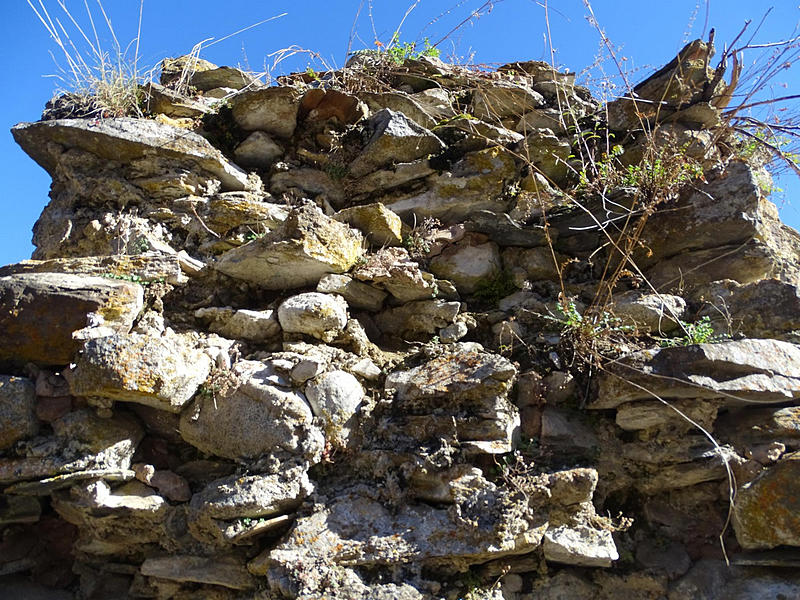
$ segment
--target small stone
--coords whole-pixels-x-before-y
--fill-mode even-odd
[[[368,285],[355,280],[348,275],[330,274],[322,277],[317,286],[316,291],[321,293],[338,294],[344,298],[348,305],[356,309],[361,309],[373,312],[379,311],[383,306],[387,293]]]
[[[231,106],[233,117],[239,126],[246,131],[263,131],[282,139],[286,139],[291,137],[296,127],[300,96],[300,92],[293,87],[269,87],[239,94],[232,99]]]
[[[423,334],[436,334],[438,330],[453,323],[461,308],[461,304],[457,302],[450,302],[437,299],[433,300],[421,300],[407,303],[399,307],[386,310],[376,315],[376,324],[383,334],[416,339]]]
[[[267,289],[290,289],[316,285],[321,277],[330,273],[342,273],[350,269],[362,254],[362,237],[360,233],[326,216],[315,207],[304,206],[291,211],[281,225],[263,237],[224,253],[214,264],[214,268],[229,276],[252,282]]]
[[[346,223],[362,231],[369,242],[376,246],[397,246],[402,244],[402,223],[400,217],[380,203],[375,203],[347,208],[339,211],[334,215],[335,219]]]
[[[442,343],[452,343],[458,341],[468,334],[469,330],[468,326],[461,320],[439,330],[439,338]]]
[[[388,109],[383,109],[371,117],[367,123],[367,129],[373,133],[359,156],[350,165],[350,174],[354,177],[360,177],[396,162],[410,162],[431,154],[437,154],[446,148],[443,142],[433,133],[409,119],[404,115]]]
[[[494,242],[487,242],[475,233],[465,237],[462,241],[444,249],[440,255],[433,258],[430,262],[430,271],[439,278],[451,281],[461,294],[470,294],[478,290],[481,285],[490,282],[500,274],[502,267],[499,249]]]
[[[249,168],[267,169],[279,158],[283,155],[284,151],[282,147],[275,143],[269,135],[261,131],[256,131],[251,134],[234,149],[234,157],[238,165]]]
[[[348,307],[344,299],[337,295],[324,294],[316,292],[309,292],[290,297],[281,304],[278,309],[278,319],[283,330],[288,333],[300,333],[314,337],[323,341],[329,342],[336,338],[347,325],[348,317],[347,313]]]
[[[364,397],[364,389],[354,376],[344,371],[337,370],[326,373],[319,378],[310,382],[306,387],[306,395],[314,413],[318,417],[325,423],[325,432],[341,445],[345,445],[349,432],[350,427],[348,423],[357,411]]]
[[[633,291],[614,295],[612,303],[609,309],[612,314],[621,320],[622,324],[636,327],[638,331],[661,333],[675,330],[678,326],[678,322],[683,316],[686,310],[686,303],[681,297],[668,294],[652,294]]]
[[[266,341],[274,338],[282,332],[277,318],[276,311],[272,310],[257,311],[244,309],[236,310],[230,308],[210,307],[196,310],[194,314],[197,318],[207,322],[209,330],[230,339],[241,339],[255,341]]]
[[[311,357],[300,360],[291,371],[290,375],[293,381],[300,383],[304,383],[308,380],[313,378],[320,374],[326,367],[326,363]]]
[[[545,532],[543,547],[545,559],[554,562],[579,566],[594,567],[610,567],[619,556],[610,531],[594,529],[585,525],[575,527],[561,526],[550,528]]]
[[[0,375],[0,451],[7,449],[19,440],[33,436],[38,432],[39,426],[35,410],[36,400],[34,383],[25,378]]]

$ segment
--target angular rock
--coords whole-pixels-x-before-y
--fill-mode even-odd
[[[203,71],[217,69],[217,65],[193,55],[184,55],[174,58],[169,57],[163,59],[160,66],[161,70],[160,81],[162,85],[173,85],[177,83],[182,79]]]
[[[159,558],[148,558],[141,564],[140,571],[142,575],[166,580],[214,585],[236,590],[247,590],[255,587],[255,581],[242,563],[235,557],[228,558],[217,556],[210,558],[197,556],[173,555]]]
[[[356,378],[348,372],[333,369],[308,383],[305,389],[307,398],[315,415],[323,421],[326,433],[330,437],[344,445],[350,432],[350,420],[356,413],[364,398],[364,389]]]
[[[98,256],[75,258],[59,258],[48,260],[26,260],[0,268],[0,277],[22,274],[43,273],[62,273],[85,276],[102,277],[113,280],[146,283],[164,281],[173,285],[185,283],[187,280],[181,271],[178,255],[149,252],[136,255],[108,256]]]
[[[361,246],[362,240],[361,235],[347,226],[327,217],[315,208],[303,207],[292,210],[282,225],[272,232],[245,245],[225,253],[214,264],[215,269],[232,277],[252,282],[267,289],[289,289],[314,285],[326,274],[345,272],[353,266],[362,252]]]
[[[196,318],[208,323],[207,327],[211,331],[229,339],[241,339],[253,341],[268,341],[280,335],[281,331],[275,310],[267,310],[259,311],[243,309],[237,310],[227,307],[210,307],[196,310],[194,314]]]
[[[208,376],[211,368],[211,359],[204,353],[194,348],[191,339],[183,335],[177,335],[158,337],[132,333],[127,335],[119,334],[89,340],[79,355],[73,369],[67,372],[72,394],[78,396],[99,397],[113,400],[139,403],[170,412],[179,412],[189,401]]]
[[[417,161],[408,163],[398,163],[384,168],[364,176],[348,185],[348,190],[352,195],[371,194],[381,191],[396,188],[436,173],[426,158]]]
[[[428,155],[440,153],[445,147],[441,140],[433,133],[401,114],[385,108],[372,116],[366,124],[371,136],[361,153],[351,163],[349,169],[352,177],[360,177],[396,162],[410,162]]]
[[[0,451],[7,449],[19,440],[34,436],[38,432],[39,426],[36,414],[36,403],[35,386],[31,381],[25,378],[0,375]]]
[[[194,71],[189,79],[189,85],[201,91],[208,91],[217,88],[232,88],[238,90],[250,86],[258,82],[249,75],[236,68],[225,66],[220,67]]]
[[[473,234],[466,237],[461,241],[444,249],[441,254],[433,258],[430,262],[430,271],[439,278],[450,280],[461,294],[472,294],[481,286],[489,283],[499,275],[502,269],[502,264],[498,247],[494,242],[488,242]]]
[[[499,214],[484,210],[474,212],[464,224],[467,231],[483,233],[501,247],[511,246],[528,248],[547,245],[548,236],[545,232],[543,227],[531,225],[527,226],[521,225],[504,212]],[[551,239],[555,239],[557,231],[550,231],[549,235]]]
[[[764,403],[786,402],[800,397],[800,346],[775,340],[748,339],[744,340],[641,351],[607,364],[601,377],[597,398],[589,404],[590,408],[612,408],[627,401],[649,399],[655,394],[663,398],[721,398],[728,404],[759,402]]]
[[[776,338],[794,342],[800,341],[795,332],[800,331],[800,284],[794,284],[771,278],[744,285],[739,285],[732,281],[725,280],[713,283],[698,290],[698,295],[702,295],[709,304],[698,312],[699,317],[708,316],[715,330],[722,333],[739,332],[750,338]]]
[[[557,527],[550,527],[545,533],[543,544],[544,558],[549,561],[579,566],[592,567],[610,567],[619,556],[610,531],[595,529],[585,525],[581,525],[573,527],[562,525]]]
[[[192,497],[187,517],[189,528],[193,536],[200,541],[229,544],[240,539],[255,527],[259,525],[258,521],[266,522],[295,511],[301,505],[304,498],[312,492],[313,487],[304,470],[292,467],[275,474],[268,474],[226,477],[211,482]]]
[[[512,117],[517,120],[526,112],[543,106],[544,100],[541,94],[523,86],[496,84],[489,87],[474,90],[470,109],[470,113],[483,120],[491,122]]]
[[[410,258],[408,251],[404,248],[385,248],[367,256],[366,262],[353,271],[353,276],[359,280],[372,282],[377,286],[385,289],[400,302],[408,302],[425,298],[430,298],[436,295],[436,285],[433,275],[421,270],[418,263]]]
[[[206,393],[200,394],[181,416],[180,433],[184,440],[205,452],[230,459],[245,459],[268,455],[288,454],[313,459],[319,455],[324,443],[321,432],[312,425],[313,414],[304,396],[298,392],[275,385],[270,381],[275,373],[274,369],[255,361],[240,361],[235,364],[229,381],[210,386]]]
[[[119,117],[94,121],[79,119],[63,119],[33,123],[22,123],[12,128],[13,137],[31,157],[52,175],[56,174],[60,153],[67,149],[75,148],[89,152],[103,159],[124,162],[129,162],[151,155],[181,160],[200,171],[209,173],[222,182],[223,188],[227,190],[242,190],[248,187],[246,173],[231,163],[205,139],[198,134],[150,120]]]
[[[348,275],[329,274],[322,277],[317,286],[317,292],[329,294],[337,294],[343,297],[349,306],[373,312],[380,311],[388,294],[371,286],[355,280]]]
[[[324,198],[335,207],[339,207],[344,203],[345,194],[342,182],[329,173],[319,169],[311,168],[299,168],[286,171],[281,171],[274,174],[270,181],[270,189],[273,194],[279,195],[299,189],[300,195],[308,195],[319,201]]]
[[[66,487],[79,480],[106,477],[112,480],[125,480],[133,478],[134,473],[128,470],[133,455],[144,433],[139,423],[129,416],[119,415],[104,420],[86,408],[71,412],[51,423],[54,435],[46,439],[34,455],[16,459],[0,459],[0,483],[23,482],[45,478],[40,482],[23,489],[18,486],[28,486],[24,483],[5,490],[9,493],[45,495],[54,489]]]
[[[462,570],[472,564],[485,562],[493,558],[530,552],[540,544],[545,524],[520,505],[520,499],[509,494],[480,490],[462,505],[462,518],[456,517],[454,512],[425,505],[404,505],[395,513],[369,497],[367,490],[356,488],[340,495],[325,507],[309,516],[301,518],[286,540],[274,550],[268,551],[267,574],[271,588],[288,591],[297,588],[301,581],[306,588],[318,592],[324,589],[326,576],[341,564],[353,566],[378,566],[395,564],[399,561]],[[513,508],[522,509],[515,514]]]
[[[503,357],[457,346],[455,351],[444,353],[409,371],[395,371],[386,378],[385,390],[394,395],[392,407],[394,433],[387,431],[387,435],[399,438],[407,436],[419,443],[427,442],[431,438],[446,439],[455,437],[454,441],[467,452],[495,454],[509,451],[521,425],[517,409],[505,398],[516,374],[516,368]]]
[[[800,546],[800,496],[798,486],[800,479],[800,452],[794,452],[783,457],[778,463],[762,472],[758,477],[740,488],[734,505],[733,522],[737,540],[744,549],[774,548],[781,545]]]
[[[355,124],[368,114],[369,110],[356,96],[333,89],[311,88],[303,95],[300,108],[300,119],[306,121],[320,121],[324,122],[334,118],[344,125]]]
[[[283,331],[289,333],[299,333],[311,336],[326,342],[332,341],[343,331],[348,321],[347,304],[341,296],[324,294],[317,292],[309,292],[289,297],[278,307],[278,320]]]
[[[174,118],[189,118],[194,119],[203,116],[210,111],[210,107],[207,103],[183,95],[163,86],[152,82],[140,88],[145,98],[146,112],[153,114],[162,114]]]
[[[388,92],[371,93],[369,92],[359,94],[359,98],[365,102],[371,112],[377,113],[384,109],[389,109],[395,113],[399,113],[419,125],[427,129],[433,128],[436,124],[435,118],[420,104],[415,96],[392,91]]]
[[[624,430],[629,431],[669,427],[673,430],[688,430],[696,426],[686,421],[687,417],[708,431],[712,431],[712,426],[717,414],[718,402],[712,401],[699,401],[694,400],[675,400],[666,405],[656,400],[635,402],[623,404],[617,407],[616,424]]]
[[[563,184],[568,173],[567,161],[571,153],[571,147],[570,143],[558,137],[550,129],[537,129],[528,133],[525,138],[519,145],[519,153],[550,181],[557,185]]]
[[[398,216],[380,203],[356,206],[339,211],[333,216],[336,220],[346,223],[355,228],[360,229],[371,244],[378,246],[397,246],[402,244],[402,222]]]
[[[28,273],[0,277],[0,335],[5,341],[0,350],[0,360],[15,363],[34,362],[46,365],[63,365],[70,362],[81,345],[80,341],[73,339],[72,333],[89,325],[103,325],[111,332],[127,333],[143,305],[143,289],[134,283],[109,280],[105,278],[53,273]]]
[[[376,323],[378,327],[384,334],[415,339],[424,334],[434,334],[440,329],[452,324],[461,307],[459,302],[449,302],[442,300],[437,299],[433,300],[421,300],[407,303],[399,307],[385,310],[376,316]]]
[[[165,521],[170,511],[169,504],[152,489],[137,481],[127,483],[113,490],[105,481],[100,480],[57,492],[53,496],[53,507],[63,519],[79,527],[81,534],[74,549],[90,554],[101,556],[136,556],[146,544],[157,544],[166,540]]]
[[[686,309],[686,302],[681,297],[667,294],[657,294],[643,293],[634,291],[614,295],[612,304],[608,309],[625,325],[632,326],[642,332],[666,332],[675,330],[678,326],[678,320],[682,318]]]
[[[234,153],[234,157],[238,165],[249,168],[266,169],[270,167],[284,152],[283,148],[276,143],[265,133],[261,131],[256,131],[252,133],[235,148]]]
[[[459,223],[468,219],[475,211],[486,210],[498,213],[506,213],[509,202],[505,194],[506,183],[517,176],[517,169],[514,157],[511,153],[495,146],[494,148],[469,153],[456,163],[449,172],[429,176],[427,180],[427,189],[420,193],[381,200],[387,207],[404,218],[414,215],[419,223],[425,217],[434,217],[447,224]]]
[[[733,161],[722,173],[712,173],[708,183],[686,193],[682,198],[667,205],[649,218],[641,234],[641,239],[648,249],[635,256],[640,267],[647,267],[667,258],[687,251],[706,250],[726,245],[739,246],[753,238],[766,239],[773,236],[770,224],[777,220],[777,213],[774,205],[763,196],[759,181],[760,173],[745,162]],[[714,266],[715,271],[719,274],[719,266]]]
[[[521,249],[509,248],[503,251],[503,265],[512,272],[519,270],[529,281],[558,280],[560,267],[568,260],[565,256],[555,252],[550,248],[545,246]]]
[[[301,94],[297,89],[290,87],[269,87],[243,93],[234,97],[231,102],[231,107],[234,119],[241,128],[247,131],[262,131],[282,139],[291,137],[296,127],[299,104]]]

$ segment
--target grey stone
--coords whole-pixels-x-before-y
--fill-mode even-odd
[[[315,415],[322,420],[328,438],[341,445],[345,445],[351,429],[351,420],[357,412],[364,398],[364,389],[356,378],[348,372],[337,370],[333,370],[325,373],[307,384],[305,390],[307,398]]]
[[[460,303],[436,299],[434,300],[420,300],[407,303],[399,307],[388,309],[376,315],[376,323],[378,327],[384,334],[415,339],[424,334],[434,334],[440,329],[453,323],[460,310]]]
[[[77,148],[91,153],[103,159],[124,162],[129,162],[151,155],[181,160],[199,170],[209,173],[219,180],[226,190],[242,190],[248,187],[246,173],[225,159],[221,152],[198,134],[152,120],[120,117],[95,121],[80,119],[63,119],[33,123],[22,123],[11,129],[16,141],[39,164],[52,175],[56,174],[60,154],[64,149]]]
[[[193,536],[200,541],[217,544],[228,544],[236,541],[260,520],[265,521],[294,512],[314,489],[304,470],[292,467],[276,474],[265,474],[227,477],[210,482],[192,497],[187,516],[189,528]]]
[[[483,285],[489,284],[500,274],[502,267],[499,249],[495,243],[482,241],[479,236],[472,235],[466,237],[461,241],[444,249],[441,254],[430,260],[430,271],[439,278],[450,280],[461,294],[468,294],[473,293]]]
[[[210,307],[198,309],[194,312],[195,317],[207,323],[210,331],[231,339],[242,339],[254,341],[267,341],[280,335],[281,331],[275,310],[266,310],[260,311],[243,309],[237,310],[226,307]]]
[[[0,267],[0,277],[23,274],[44,273],[58,273],[105,278],[113,280],[147,283],[163,281],[173,285],[186,283],[187,279],[181,271],[180,259],[177,255],[154,252],[148,252],[135,255],[95,256],[72,258],[56,258],[48,260],[27,260]]]
[[[421,159],[413,162],[390,165],[362,177],[348,185],[348,190],[352,195],[367,194],[373,194],[377,192],[396,188],[436,173],[427,159]]]
[[[443,142],[433,133],[401,114],[388,109],[383,109],[371,117],[366,124],[371,136],[361,153],[350,164],[350,174],[354,177],[360,177],[396,162],[410,162],[431,154],[436,154],[445,149]]]
[[[261,131],[256,131],[252,133],[235,148],[234,153],[234,157],[238,165],[249,168],[268,169],[284,152],[283,148],[272,140],[269,135]]]
[[[597,397],[589,404],[589,408],[612,408],[631,400],[651,399],[653,394],[666,398],[722,398],[729,404],[757,402],[764,403],[786,402],[800,397],[800,346],[775,340],[747,339],[734,341],[641,351],[624,357],[607,365],[601,377]]]
[[[540,545],[545,524],[518,503],[519,499],[508,497],[507,493],[482,490],[476,492],[462,507],[462,519],[456,518],[454,512],[425,505],[405,505],[393,512],[357,488],[341,494],[322,509],[299,519],[292,536],[268,553],[264,560],[271,588],[291,589],[302,580],[306,587],[318,592],[322,590],[328,573],[342,563],[351,566],[367,566],[390,565],[404,562],[461,569],[499,557],[530,552]],[[521,509],[518,516],[501,508],[503,498]],[[481,527],[475,527],[469,517],[480,519]]]
[[[497,148],[491,148],[470,153],[454,164],[450,171],[441,174],[431,175],[427,180],[427,187],[424,191],[397,197],[382,199],[384,204],[403,218],[410,218],[413,214],[420,223],[424,217],[434,217],[447,224],[459,223],[469,219],[475,211],[486,210],[497,213],[506,213],[509,202],[505,194],[505,185],[519,175],[513,153]]]
[[[297,89],[290,87],[270,87],[245,92],[234,97],[231,102],[232,113],[236,123],[246,131],[262,131],[282,139],[291,137],[296,127],[299,104],[301,93]]]
[[[384,248],[376,252],[368,255],[366,261],[354,270],[353,277],[362,281],[369,281],[378,287],[384,288],[398,300],[404,302],[434,297],[437,290],[433,275],[422,270],[417,262],[411,259],[408,252],[405,248]]]
[[[119,334],[89,340],[77,358],[74,368],[66,373],[73,395],[103,398],[143,404],[171,412],[179,412],[189,401],[208,376],[211,368],[211,360],[207,355],[195,348],[191,337],[177,334],[159,337],[132,333],[127,335]]]
[[[494,242],[502,247],[510,246],[528,248],[547,245],[548,236],[545,232],[543,227],[536,225],[521,225],[504,212],[500,214],[485,210],[478,210],[469,216],[464,225],[467,231],[477,232],[485,234]],[[553,241],[557,234],[555,230],[548,233]]]
[[[247,590],[255,587],[255,582],[244,565],[239,562],[235,556],[229,558],[217,556],[210,558],[195,556],[174,555],[166,557],[148,558],[142,563],[140,569],[141,575],[174,581],[208,584],[236,590]]]
[[[562,525],[557,527],[550,527],[545,533],[543,548],[545,559],[552,562],[591,567],[610,567],[619,556],[610,531],[595,529],[585,525],[573,526]]]
[[[258,83],[251,76],[236,68],[225,66],[202,70],[195,70],[189,79],[189,85],[205,92],[219,87],[232,88],[238,90]]]
[[[549,129],[539,129],[530,131],[519,145],[519,153],[550,181],[556,185],[563,184],[568,173],[567,161],[571,152],[571,147],[570,143],[558,137]]]
[[[615,294],[609,309],[617,318],[621,319],[623,325],[629,325],[635,327],[642,332],[654,332],[658,333],[673,331],[678,327],[678,320],[682,318],[686,309],[686,302],[681,297],[668,294],[643,293],[634,291]]]
[[[0,451],[7,449],[19,440],[34,436],[38,432],[39,426],[35,411],[36,397],[34,384],[26,378],[0,375]]]
[[[278,319],[284,332],[291,333],[299,333],[311,336],[326,342],[332,341],[343,331],[347,324],[348,318],[348,307],[346,302],[341,296],[316,292],[309,292],[289,297],[278,307]]]
[[[262,363],[253,361],[239,361],[234,367],[228,382],[219,385],[217,390],[212,385],[205,394],[200,394],[181,416],[180,433],[184,440],[205,452],[230,459],[250,459],[265,455],[283,454],[295,455],[313,460],[321,451],[324,442],[320,431],[312,425],[313,414],[304,396],[298,392],[268,383],[273,370]]]
[[[533,109],[541,107],[544,103],[542,95],[526,87],[509,84],[498,84],[474,90],[470,109],[470,113],[481,119],[489,122],[509,118],[519,119],[521,115]]]
[[[292,210],[284,223],[272,232],[243,246],[226,252],[212,266],[226,275],[255,283],[267,289],[288,289],[316,285],[320,278],[329,273],[342,273],[351,268],[362,253],[362,236],[347,226],[327,217],[315,208],[304,207]]]
[[[300,190],[302,195],[308,195],[319,200],[323,198],[335,207],[339,207],[344,203],[345,197],[344,188],[341,181],[334,178],[328,173],[319,169],[303,167],[275,173],[270,180],[270,189],[273,194],[280,195],[295,190]]]
[[[343,297],[349,306],[373,312],[380,311],[388,294],[369,285],[357,281],[348,275],[329,274],[322,277],[317,286],[317,292],[329,294],[337,294]]]
[[[169,503],[152,489],[137,481],[132,481],[112,490],[108,483],[102,480],[77,485],[69,490],[59,491],[53,494],[53,507],[63,519],[82,529],[83,535],[78,541],[75,548],[92,555],[101,556],[134,555],[149,544],[156,544],[166,538],[165,521],[170,511]]]
[[[143,288],[137,284],[94,277],[55,273],[26,273],[0,277],[0,336],[4,341],[0,351],[0,361],[24,363],[29,361],[45,365],[64,365],[70,362],[81,345],[80,341],[73,339],[73,333],[91,324],[103,325],[112,331],[127,333],[143,306]]]

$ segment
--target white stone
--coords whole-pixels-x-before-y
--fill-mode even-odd
[[[573,527],[563,525],[546,530],[543,545],[545,559],[549,561],[580,566],[595,567],[610,567],[619,557],[611,532],[606,530],[597,530],[585,525]]]
[[[364,397],[364,391],[361,385],[353,375],[344,371],[336,370],[325,374],[318,379],[309,383],[306,388],[306,396],[315,415],[324,421],[326,432],[335,441],[342,442],[349,436],[349,428],[346,424],[356,413]]]
[[[278,321],[285,332],[306,334],[326,342],[332,341],[347,325],[348,318],[346,301],[338,295],[332,295],[315,292],[309,292],[290,297],[281,304],[278,309]]]

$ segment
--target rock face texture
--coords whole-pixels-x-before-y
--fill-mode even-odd
[[[800,299],[800,234],[782,224],[763,190],[769,175],[720,120],[727,89],[708,67],[709,45],[697,40],[627,97],[602,106],[570,75],[537,61],[511,63],[487,74],[422,57],[397,65],[378,52],[359,54],[338,73],[290,76],[266,87],[250,74],[187,57],[165,60],[160,84],[149,85],[144,118],[56,119],[69,97],[48,108],[42,121],[14,126],[15,140],[54,178],[49,203],[34,227],[34,259],[0,269],[0,596],[100,600],[124,598],[243,600],[638,598],[673,600],[800,597]],[[588,143],[598,131],[611,131],[621,150],[610,157]],[[193,98],[183,97],[179,81],[191,61]],[[610,224],[629,252],[607,243]]]

